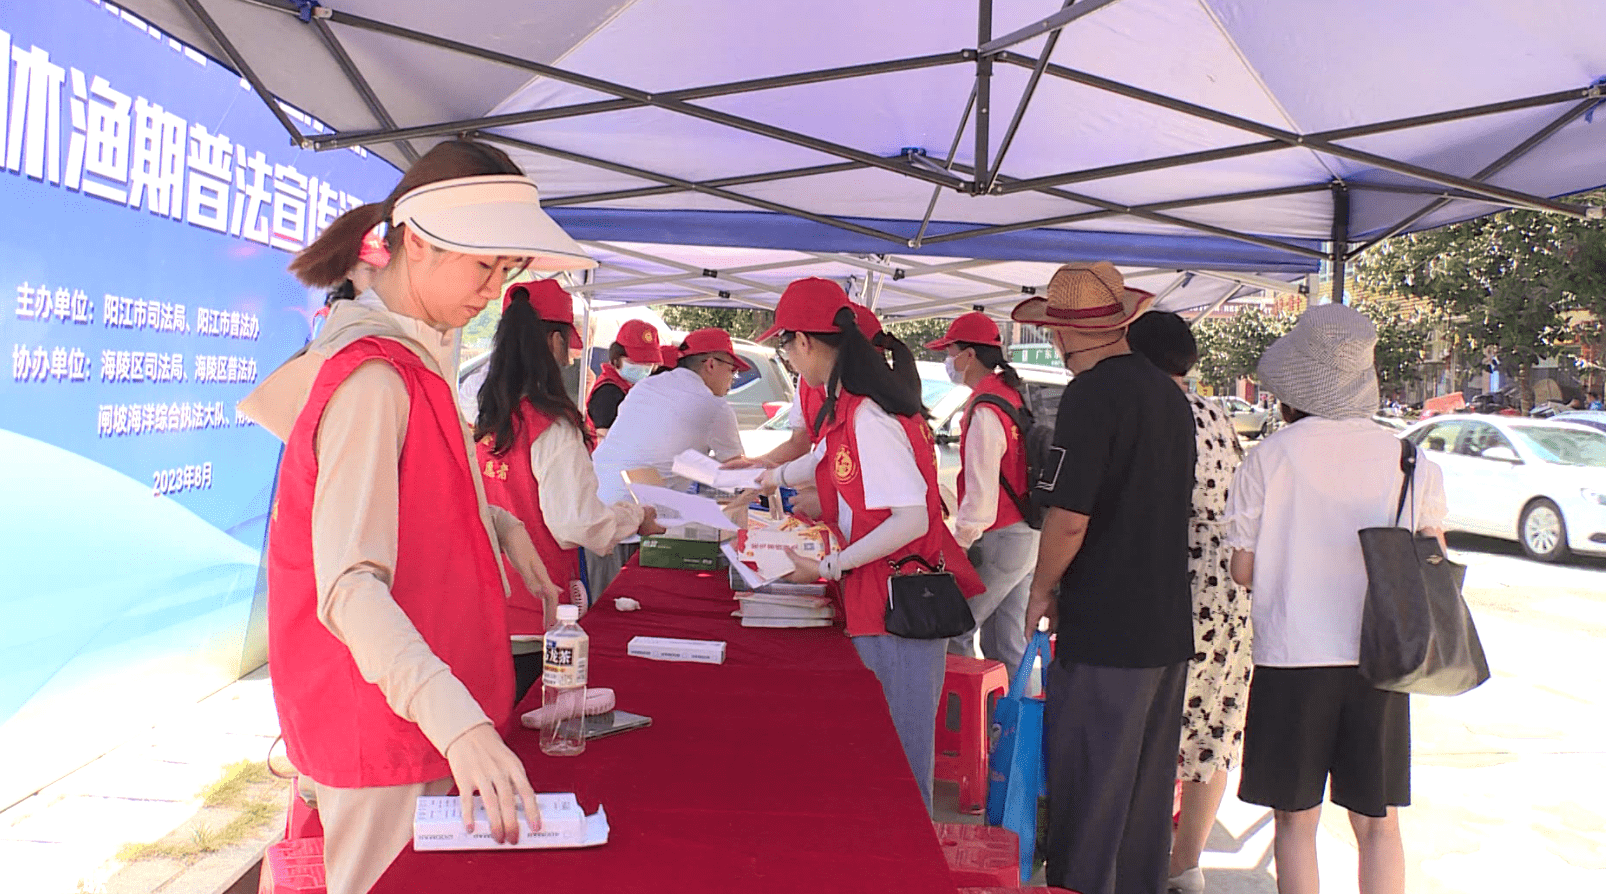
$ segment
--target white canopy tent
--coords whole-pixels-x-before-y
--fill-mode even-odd
[[[1598,0],[1363,0],[1338,6],[1316,0],[913,0],[715,3],[710,0],[460,0],[451,4],[370,0],[130,0],[128,9],[235,68],[258,90],[309,111],[340,133],[309,135],[279,111],[292,140],[317,149],[363,144],[402,164],[440,138],[467,133],[502,144],[539,183],[552,214],[576,237],[594,243],[605,267],[585,289],[604,299],[773,302],[775,286],[799,275],[864,276],[891,317],[914,317],[979,305],[1001,312],[1063,260],[1110,259],[1140,276],[1136,286],[1170,292],[1167,306],[1201,309],[1242,289],[1217,273],[1277,287],[1327,264],[1340,297],[1346,260],[1383,237],[1513,207],[1588,214],[1563,196],[1606,184],[1606,120],[1594,120],[1606,93],[1606,22]]]

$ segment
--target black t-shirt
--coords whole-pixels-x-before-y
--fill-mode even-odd
[[[1195,426],[1189,401],[1171,378],[1137,354],[1111,356],[1075,378],[1064,392],[1057,413],[1054,456],[1037,487],[1048,489],[1048,504],[1090,516],[1086,538],[1060,584],[1057,656],[1063,661],[1113,667],[1159,667],[1187,660],[1194,652],[1190,582],[1188,578],[1188,523],[1195,464]]]
[[[586,415],[596,429],[604,429],[612,427],[617,417],[619,407],[625,396],[625,391],[617,385],[610,383],[605,383],[596,387],[587,402]]]

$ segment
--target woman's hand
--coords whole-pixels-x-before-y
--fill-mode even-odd
[[[647,505],[644,509],[642,520],[637,530],[639,536],[649,536],[666,533],[666,528],[656,522],[656,507]]]
[[[812,583],[820,580],[820,563],[816,560],[800,554],[794,550],[787,548],[786,553],[793,563],[794,571],[784,577],[786,581],[794,583]]]
[[[531,593],[543,600],[549,616],[555,616],[556,607],[563,591],[550,577],[540,556],[526,530],[521,527],[503,539],[502,547],[505,554]]]
[[[520,828],[517,818],[517,804],[522,801],[531,831],[541,830],[541,818],[535,795],[522,762],[507,746],[491,724],[483,723],[470,728],[447,747],[445,754],[460,796],[465,828],[471,835],[475,829],[473,795],[479,793],[488,815],[493,839],[498,843],[518,844]]]
[[[769,469],[774,468],[777,464],[760,457],[738,457],[721,464],[720,469],[741,469],[758,468]]]

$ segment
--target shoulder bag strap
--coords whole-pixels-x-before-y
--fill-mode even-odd
[[[1401,456],[1400,467],[1403,474],[1403,479],[1400,490],[1394,526],[1398,527],[1405,507],[1414,485],[1414,472],[1417,461],[1416,447],[1409,441],[1401,438]]]

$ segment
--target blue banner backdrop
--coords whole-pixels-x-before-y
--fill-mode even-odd
[[[237,76],[107,2],[8,3],[0,13],[0,343],[11,352],[11,376],[0,376],[0,545],[0,764],[9,768],[0,791],[0,808],[93,754],[128,721],[215,690],[236,674],[261,556],[280,444],[236,412],[237,401],[306,340],[322,295],[306,290],[284,271],[290,257],[348,207],[385,196],[399,175],[393,166],[358,149],[315,154],[296,149],[263,103]],[[99,720],[80,729],[63,719],[73,711],[95,711]],[[302,129],[317,133],[323,125],[296,111]]]

